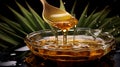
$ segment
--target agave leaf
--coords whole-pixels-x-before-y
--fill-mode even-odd
[[[23,57],[29,54],[30,53],[26,51],[17,56],[17,58],[25,58]]]
[[[10,28],[10,26],[5,23],[1,22],[0,23],[0,29],[3,29],[8,30],[15,33],[15,31],[14,30]]]
[[[116,42],[120,43],[120,36],[118,37],[116,37],[115,40]]]
[[[116,17],[115,17],[110,21],[112,22],[108,22],[110,23],[103,28],[108,29],[109,29],[109,30],[114,28],[119,27],[120,23],[120,19]]]
[[[109,23],[114,19],[116,18],[114,17],[112,18],[106,18],[103,22],[105,23],[103,23],[98,27],[101,29],[106,27],[106,25],[107,27]]]
[[[114,28],[109,30],[109,33],[113,35],[115,37],[120,37],[120,27],[116,28]]]
[[[35,31],[31,25],[28,20],[19,13],[10,7],[8,5],[8,7],[15,15],[18,19],[22,26],[22,27],[27,28],[28,31]]]
[[[114,23],[115,26],[120,26],[120,17],[118,17],[116,16],[112,22]],[[113,22],[113,21],[114,21],[115,22]]]
[[[74,4],[73,5],[72,9],[70,13],[71,13],[71,15],[75,16],[74,12],[77,2],[77,0],[75,0]]]
[[[12,44],[13,45],[18,45],[20,43],[14,39],[13,38],[9,36],[5,33],[1,31],[0,32],[1,32],[0,35],[0,39],[1,39]]]
[[[88,24],[92,24],[90,23],[95,19],[97,19],[95,18],[99,16],[101,12],[95,12],[91,17],[91,18]]]
[[[1,23],[0,25],[0,29],[4,30],[4,31],[10,35],[14,35],[13,36],[18,38],[23,39],[23,37],[21,37],[15,34],[15,32],[8,27],[5,23]]]
[[[99,19],[101,21],[105,19],[108,15],[110,11],[108,8],[109,7],[105,7],[103,11],[103,13]]]
[[[33,20],[32,15],[30,12],[17,2],[16,3],[25,17],[29,22],[32,27],[36,30],[39,30],[36,28],[40,28],[35,26],[37,25],[34,23],[37,22]]]
[[[89,25],[93,15],[96,10],[95,10],[86,18],[85,22],[84,22],[82,27],[87,27]]]
[[[35,19],[39,24],[42,28],[44,31],[46,29],[44,23],[44,22],[40,16],[33,10],[27,2],[26,3],[30,11],[34,17]]]
[[[81,27],[83,25],[84,21],[86,18],[88,7],[88,5],[87,5],[81,15],[79,19],[78,24],[79,25],[76,25]]]
[[[107,30],[111,33],[114,33],[114,31],[118,32],[116,31],[120,30],[120,26],[116,26],[115,28],[114,26],[108,29],[110,30]]]
[[[6,18],[0,15],[1,20],[5,21],[11,28],[12,29],[19,31],[20,34],[20,32],[26,35],[28,34],[25,32],[24,31],[19,24]]]
[[[15,27],[21,28],[21,27],[18,23],[14,22],[9,19],[8,19],[5,17],[1,15],[0,14],[0,18],[3,22],[4,21],[8,24],[12,26],[17,26]]]
[[[88,26],[88,27],[92,28],[97,26],[93,26],[97,24],[95,23],[100,22],[98,20],[100,17],[100,13],[99,15],[95,17],[95,20],[94,18]]]
[[[0,48],[1,46],[4,50],[5,49],[9,47],[5,45],[1,43],[0,42]]]
[[[120,26],[118,29],[117,27],[113,33],[111,33],[115,36],[113,37],[120,37]]]
[[[62,0],[60,0],[60,9],[65,10],[66,10],[64,4]]]
[[[106,17],[106,15],[105,16],[103,16],[106,13],[106,14],[109,14],[106,12],[106,8],[104,8],[103,10],[97,13],[97,14],[93,15],[94,18],[92,21],[89,25],[88,27],[93,28],[93,27],[96,27],[95,25],[96,25],[96,23],[101,22],[103,18],[104,19],[103,17]],[[101,18],[102,17],[102,18]]]

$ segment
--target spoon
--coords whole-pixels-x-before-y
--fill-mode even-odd
[[[66,11],[53,6],[49,4],[48,4],[46,0],[40,0],[42,3],[43,7],[43,11],[42,15],[44,20],[51,25],[62,30],[67,30],[71,28],[75,25],[77,24],[77,19],[75,18],[70,14]]]
[[[49,4],[48,4],[46,0],[39,0],[42,2],[43,8],[42,16],[45,21],[52,26],[62,30],[63,34],[63,45],[66,45],[67,43],[67,32],[70,28],[74,27],[77,23],[78,22],[77,19],[70,14],[66,11],[53,6]],[[58,37],[56,34],[56,38],[58,44]]]

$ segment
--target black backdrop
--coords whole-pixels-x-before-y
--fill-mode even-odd
[[[78,1],[77,4],[75,11],[75,12],[79,14],[76,15],[80,15],[80,14],[83,10],[85,6],[89,3],[90,4],[89,7],[89,12],[90,12],[97,8],[98,11],[103,9],[104,7],[108,5],[109,7],[110,5],[111,11],[109,15],[109,16],[113,16],[118,15],[120,16],[120,0],[76,0]],[[42,10],[42,6],[39,0],[4,0],[0,0],[0,14],[10,18],[14,18],[14,17],[11,11],[6,7],[7,5],[15,9],[15,10],[19,11],[19,10],[15,2],[16,1],[23,5],[26,9],[27,7],[25,3],[25,1],[27,1],[36,12],[37,10],[37,13],[41,15]],[[71,10],[73,3],[75,0],[62,0],[66,2],[65,6],[66,6],[68,12]],[[49,3],[55,6],[59,7],[59,0],[47,0]]]

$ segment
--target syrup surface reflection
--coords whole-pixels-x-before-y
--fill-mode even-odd
[[[72,61],[87,61],[92,60],[99,59],[103,56],[105,55],[113,49],[114,45],[113,46],[114,40],[115,39],[107,38],[107,36],[103,35],[102,34],[100,39],[100,37],[97,37],[95,40],[93,36],[87,35],[75,35],[75,37],[72,35],[68,35],[67,39],[67,44],[65,45],[64,46],[62,42],[63,36],[61,35],[58,36],[58,42],[56,42],[55,36],[52,36],[49,31],[49,34],[48,31],[46,36],[44,31],[44,34],[42,31],[42,33],[40,32],[36,32],[38,33],[33,33],[29,35],[26,39],[26,43],[32,52],[36,55],[41,57],[42,56],[44,58],[57,61],[65,61],[63,62]],[[108,39],[106,40],[111,40],[107,42],[101,37],[104,37]],[[73,31],[69,32],[71,33],[72,32],[73,34]],[[75,40],[72,39],[75,38]],[[56,44],[57,43],[59,44]]]

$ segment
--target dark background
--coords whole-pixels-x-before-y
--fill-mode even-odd
[[[78,13],[76,14],[80,16],[80,15],[85,7],[89,2],[90,6],[89,4],[89,9],[88,13],[92,12],[93,10],[97,8],[97,11],[99,11],[106,7],[107,6],[109,6],[111,10],[111,13],[110,11],[109,16],[114,16],[119,15],[120,17],[120,0],[77,0],[77,5],[75,9],[75,12]],[[33,9],[40,15],[41,15],[42,10],[42,6],[39,0],[4,0],[0,0],[0,14],[7,17],[14,19],[14,14],[13,16],[12,12],[6,7],[9,6],[13,8],[19,12],[20,12],[15,2],[16,1],[18,2],[26,8],[27,8],[26,3],[24,2],[28,2]],[[64,0],[62,1],[66,2],[65,6],[68,12],[70,11],[75,0]],[[49,3],[55,6],[59,7],[59,0],[47,0]]]

